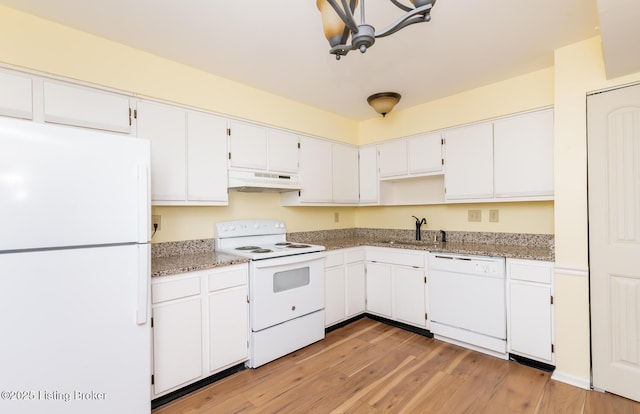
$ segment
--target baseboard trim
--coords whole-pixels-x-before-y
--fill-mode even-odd
[[[591,390],[591,383],[590,379],[587,379],[569,374],[560,372],[556,369],[552,374],[551,379],[561,382],[587,390]]]

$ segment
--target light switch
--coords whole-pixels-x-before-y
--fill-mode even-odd
[[[499,210],[495,209],[491,210],[489,210],[489,221],[492,222],[499,222]]]
[[[468,210],[468,222],[481,222],[481,210]]]

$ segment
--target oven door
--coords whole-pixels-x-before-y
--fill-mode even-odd
[[[324,253],[311,253],[253,261],[251,263],[250,274],[251,328],[255,332],[319,310],[324,309]]]

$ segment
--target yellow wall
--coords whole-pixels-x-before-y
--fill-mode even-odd
[[[623,84],[640,81],[640,73],[611,80],[606,79],[599,36],[556,50],[555,56],[555,203],[556,297],[556,347],[557,371],[567,376],[588,382],[590,373],[588,271],[588,245],[586,151],[586,96],[588,92]]]

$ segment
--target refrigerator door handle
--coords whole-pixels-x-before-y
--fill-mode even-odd
[[[150,241],[151,228],[150,219],[150,186],[149,169],[148,165],[142,164],[138,164],[138,207],[139,215],[138,226],[139,224],[138,233],[138,242],[145,243]]]
[[[140,244],[138,247],[138,293],[136,315],[136,323],[139,325],[147,324],[149,303],[148,304],[150,286],[149,285],[149,276],[150,258],[149,256],[150,244]]]

